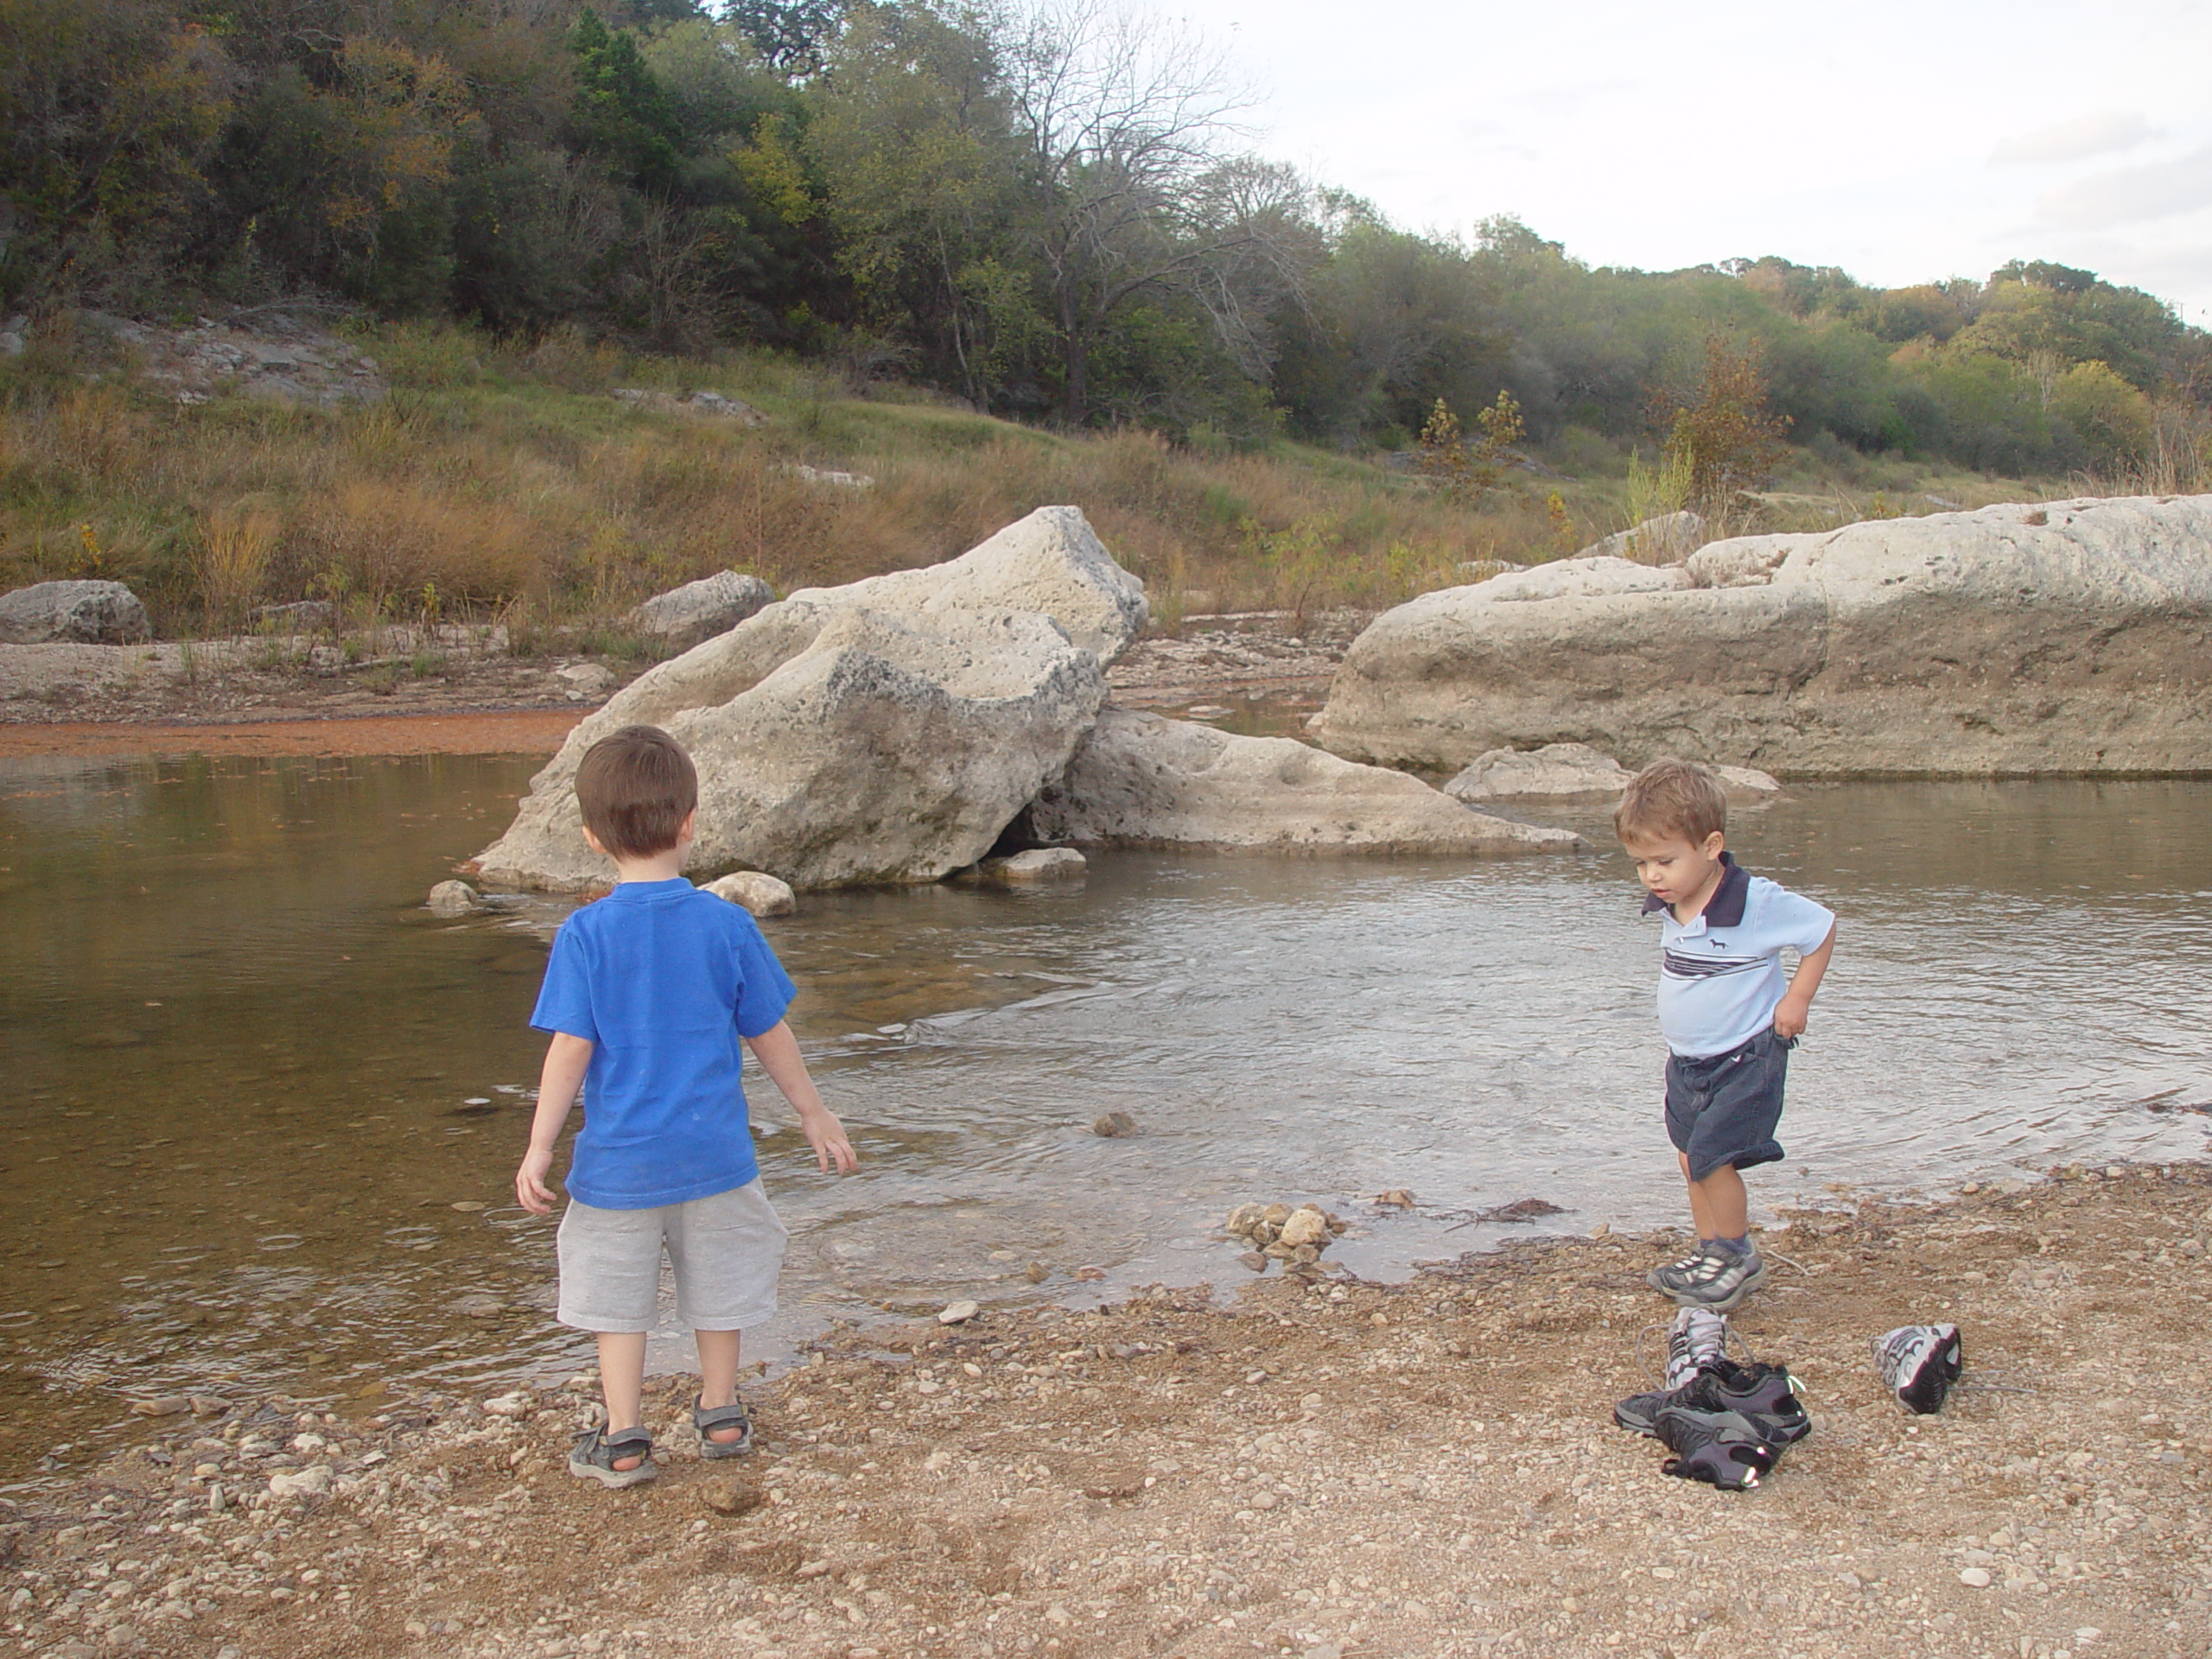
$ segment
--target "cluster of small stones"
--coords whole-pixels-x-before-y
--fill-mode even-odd
[[[1280,1262],[1287,1268],[1314,1266],[1334,1239],[1349,1230],[1350,1223],[1309,1203],[1294,1209],[1280,1203],[1267,1205],[1249,1202],[1233,1208],[1224,1224],[1225,1231],[1251,1247],[1239,1260],[1253,1271],[1264,1271],[1270,1261]]]

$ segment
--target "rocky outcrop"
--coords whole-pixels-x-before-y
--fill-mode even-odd
[[[662,640],[682,651],[728,631],[774,601],[773,590],[760,576],[725,570],[650,598],[631,611],[626,620],[632,629]]]
[[[1628,559],[1648,564],[1678,563],[1705,541],[1706,522],[1700,515],[1684,509],[1648,518],[1628,529],[1609,536],[1582,550],[1579,556]]]
[[[1586,741],[1636,766],[1663,753],[1752,763],[1789,775],[2212,772],[2212,496],[2080,500],[1864,523],[1822,534],[1737,538],[1702,547],[1682,565],[1657,569],[1621,560],[1578,559],[1425,595],[1379,618],[1350,650],[1314,732],[1332,751],[1357,759],[1435,766],[1463,766],[1489,749]]]
[[[129,645],[150,639],[151,627],[144,606],[125,584],[105,580],[66,580],[41,582],[0,595],[0,644],[23,645],[60,643]]]
[[[1582,743],[1557,743],[1527,751],[1500,749],[1486,752],[1443,786],[1446,793],[1472,806],[1507,800],[1534,801],[1605,800],[1618,798],[1635,774],[1608,756]],[[1749,768],[1718,765],[1713,767],[1732,802],[1744,804],[1760,801],[1780,791],[1780,783],[1769,774]]]
[[[1405,773],[1349,762],[1290,739],[1232,736],[1200,724],[1109,707],[1075,753],[1064,775],[1031,808],[1031,828],[1042,839],[1080,843],[1255,849],[1278,852],[1487,854],[1571,849],[1583,843],[1570,832],[1514,823],[1472,810]]]
[[[583,844],[571,786],[582,753],[602,734],[631,722],[664,726],[691,749],[702,779],[694,868],[709,874],[739,867],[770,872],[798,888],[933,880],[976,861],[1045,783],[1059,773],[1104,699],[1104,664],[1123,649],[1146,620],[1141,583],[1114,563],[1077,508],[1045,507],[957,560],[832,588],[803,590],[642,676],[579,725],[532,785],[507,834],[477,861],[487,882],[574,891],[612,880],[612,866]]]
[[[1444,792],[1466,804],[1512,799],[1599,799],[1618,796],[1633,775],[1610,757],[1581,743],[1558,743],[1528,751],[1497,749],[1485,753],[1444,785]]]

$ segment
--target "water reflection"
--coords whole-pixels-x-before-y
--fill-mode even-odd
[[[0,1307],[0,1465],[21,1473],[56,1439],[97,1441],[129,1393],[278,1387],[308,1397],[569,1368],[581,1346],[550,1325],[551,1227],[512,1208],[507,1186],[542,1045],[524,1027],[558,904],[449,924],[419,910],[427,887],[497,831],[536,763],[523,757],[4,763],[0,766],[0,1046],[11,1194],[0,1234],[12,1271]],[[1467,1217],[1524,1196],[1565,1205],[1561,1227],[1674,1219],[1657,1115],[1653,938],[1618,857],[1478,864],[1106,857],[1083,888],[1020,893],[946,887],[817,897],[769,930],[804,991],[793,1022],[869,1161],[842,1184],[815,1175],[772,1090],[759,1085],[764,1161],[794,1236],[785,1317],[760,1353],[832,1314],[927,1306],[958,1293],[1066,1298],[1092,1286],[1238,1274],[1211,1230],[1231,1199],[1414,1190],[1421,1211],[1375,1216],[1339,1253],[1366,1272],[1493,1241],[1509,1230]],[[1838,957],[1793,1074],[1787,1163],[1760,1186],[1774,1200],[1847,1185],[1906,1190],[2071,1159],[2198,1154],[2206,1118],[2145,1112],[2145,1098],[2212,1099],[2211,785],[2179,782],[1803,786],[1736,826],[1745,861],[1831,903],[1844,918]],[[1136,1117],[1141,1137],[1101,1141],[1084,1126],[1111,1109]],[[1604,847],[1602,815],[1570,818]]]

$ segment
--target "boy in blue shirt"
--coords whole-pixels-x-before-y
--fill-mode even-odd
[[[678,1317],[696,1332],[702,1387],[693,1411],[703,1456],[726,1459],[750,1449],[751,1423],[736,1395],[742,1328],[771,1317],[786,1233],[762,1192],[741,1079],[742,1041],[791,1103],[822,1170],[851,1171],[857,1161],[841,1122],[823,1103],[783,1015],[796,990],[746,910],[695,887],[679,874],[693,840],[698,780],[689,755],[659,728],[632,725],[594,743],[581,763],[575,783],[587,842],[616,863],[620,882],[607,896],[574,912],[558,931],[531,1026],[551,1033],[527,1152],[515,1177],[518,1201],[534,1214],[550,1214],[554,1194],[546,1183],[555,1144],[583,1086],[586,1119],[575,1144],[559,1238],[560,1322],[596,1333],[607,1424],[577,1439],[569,1472],[618,1488],[656,1476],[641,1408],[646,1336],[653,1325],[663,1249],[674,1267]]]
[[[1764,1282],[1767,1268],[1749,1239],[1747,1197],[1740,1170],[1783,1157],[1774,1135],[1782,1109],[1788,1052],[1808,1026],[1809,1007],[1832,955],[1836,920],[1830,911],[1767,880],[1751,876],[1724,850],[1726,800],[1721,782],[1707,766],[1662,760],[1632,779],[1615,815],[1616,830],[1648,893],[1643,912],[1663,916],[1658,1017],[1671,1052],[1666,1071],[1665,1118],[1686,1181],[1700,1244],[1691,1256],[1653,1270],[1648,1282],[1681,1306],[1726,1313]],[[1783,976],[1779,954],[1787,947],[1801,952],[1795,979]]]

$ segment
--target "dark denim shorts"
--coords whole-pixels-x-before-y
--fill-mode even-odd
[[[1670,1056],[1666,1070],[1665,1116],[1669,1141],[1688,1158],[1689,1179],[1701,1180],[1722,1166],[1743,1168],[1781,1160],[1785,1154],[1774,1135],[1783,1108],[1788,1053],[1797,1039],[1780,1038],[1770,1027],[1737,1048],[1710,1057]]]

